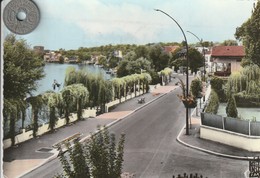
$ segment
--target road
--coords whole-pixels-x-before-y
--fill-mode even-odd
[[[198,173],[204,176],[216,178],[240,178],[244,177],[244,172],[248,167],[248,161],[243,161],[218,157],[205,153],[191,149],[182,145],[175,140],[185,123],[185,110],[183,105],[179,101],[176,94],[181,92],[180,89],[176,89],[138,111],[111,127],[109,130],[119,136],[123,131],[126,135],[123,171],[135,174],[135,177],[152,178],[165,178],[184,173]],[[23,177],[44,177],[48,178],[63,170],[62,169],[58,159],[55,159],[26,175]]]

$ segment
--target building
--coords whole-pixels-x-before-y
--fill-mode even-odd
[[[33,50],[37,55],[42,56],[44,55],[44,46],[35,46],[34,45]]]
[[[242,59],[245,55],[245,51],[243,46],[216,46],[212,48],[211,55],[211,62],[213,62],[213,68],[215,77],[216,76],[228,76],[233,72],[239,71],[241,67],[240,64]]]
[[[164,51],[168,53],[173,53],[176,49],[181,48],[179,46],[175,45],[173,46],[164,46]]]

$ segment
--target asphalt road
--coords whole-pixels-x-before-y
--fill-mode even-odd
[[[164,178],[170,178],[175,175],[186,173],[197,173],[209,178],[240,178],[244,177],[244,173],[248,167],[248,161],[243,161],[218,157],[194,150],[186,147],[177,142],[176,138],[185,123],[185,110],[183,106],[179,101],[176,94],[182,92],[178,89],[170,93],[169,93],[126,118],[110,128],[110,131],[118,135],[123,132],[127,135],[126,136],[123,171],[135,174],[135,177],[151,178],[155,178],[159,177]],[[55,159],[28,174],[22,177],[43,177],[50,178],[62,170],[61,166],[58,159]]]

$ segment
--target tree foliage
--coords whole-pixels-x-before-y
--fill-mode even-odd
[[[31,113],[32,112],[33,128],[33,136],[36,137],[38,129],[38,120],[39,114],[45,102],[42,96],[43,95],[39,95],[35,96],[32,96],[28,98],[27,97],[27,102],[30,103],[32,109]]]
[[[218,110],[219,105],[219,101],[217,93],[213,90],[215,89],[212,89],[211,92],[209,102],[207,106],[206,107],[205,112],[210,113],[216,114]]]
[[[57,112],[58,106],[60,103],[60,99],[61,95],[60,93],[56,93],[52,91],[49,91],[45,92],[42,96],[46,103],[48,107],[49,113],[49,128],[52,132],[53,131],[56,124],[58,118],[57,116]]]
[[[4,98],[25,98],[29,94],[30,94],[37,89],[37,85],[36,81],[41,79],[44,75],[43,70],[43,61],[35,56],[35,55],[26,42],[27,41],[20,39],[18,41],[14,35],[8,35],[4,42]]]
[[[191,70],[191,72],[193,72],[197,73],[198,69],[204,65],[204,58],[200,52],[194,48],[190,48],[189,51],[189,55],[188,53],[189,59],[189,67]],[[187,61],[185,56],[186,54],[186,49],[182,49],[180,48],[174,51],[172,57],[173,55],[172,61],[171,59],[170,64],[174,66],[176,71],[182,66],[187,66]]]
[[[204,65],[204,58],[202,54],[197,50],[194,48],[190,48],[189,51],[189,69],[190,67],[192,74],[193,72],[197,73],[198,69]]]
[[[260,95],[260,68],[256,65],[249,65],[251,66],[247,66],[240,71],[240,73],[235,73],[230,76],[227,83],[227,93],[230,94],[230,92],[235,94],[236,93],[243,92],[249,95],[255,96]]]
[[[202,82],[199,78],[195,78],[197,79],[192,80],[190,88],[191,88],[191,92],[194,97],[197,98],[199,97],[197,96],[201,96],[202,88]]]
[[[229,97],[226,109],[226,113],[228,117],[230,117],[237,118],[238,114],[237,107],[236,108],[236,103],[235,99],[233,95],[229,95],[231,96]]]
[[[169,54],[163,50],[163,48],[160,44],[156,44],[156,45],[151,46],[150,45],[148,54],[149,54],[148,60],[152,61],[151,62],[152,68],[157,72],[161,71],[162,70],[167,67],[168,67],[169,62],[171,57],[171,54]]]
[[[220,44],[223,46],[238,46],[238,44],[236,40],[234,40],[228,39],[230,40],[226,40],[222,43]]]
[[[124,149],[125,135],[121,134],[118,142],[116,142],[115,134],[110,134],[107,128],[102,129],[98,126],[98,131],[96,134],[92,134],[89,141],[85,143],[83,143],[76,141],[74,147],[69,144],[71,143],[66,143],[66,148],[68,149],[69,157],[62,153],[61,145],[59,145],[58,149],[60,153],[58,156],[62,164],[64,173],[55,177],[59,177],[80,178],[86,178],[90,177],[97,178],[120,178],[122,172]]]
[[[250,60],[254,63],[260,66],[260,20],[260,1],[257,1],[252,13],[251,17],[239,27],[236,30],[236,31],[235,35],[237,39],[242,41],[244,46],[245,46],[245,50],[246,54],[245,58],[249,59]]]
[[[123,159],[124,149],[125,136],[126,135],[122,134],[117,145],[116,144],[115,134],[109,134],[108,130],[105,127],[104,131],[99,129],[99,131],[96,135],[92,135],[90,143],[87,147],[88,147],[88,156],[90,161],[91,173],[94,178],[120,178],[120,177],[122,170]]]
[[[76,109],[77,113],[77,120],[81,120],[82,118],[82,112],[83,106],[85,106],[88,100],[89,93],[87,89],[84,85],[80,83],[75,83],[77,84],[72,84],[65,87],[64,87],[62,91],[61,90],[63,101],[64,99],[65,107],[65,116],[67,124],[69,123],[69,113],[75,109]]]
[[[129,61],[124,59],[119,64],[117,74],[118,77],[121,77],[137,73],[137,74],[141,73],[142,70],[144,70],[148,72],[151,70],[151,62],[148,60],[142,57],[138,58],[139,59]]]

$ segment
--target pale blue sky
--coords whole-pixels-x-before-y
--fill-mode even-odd
[[[161,9],[173,17],[181,26],[185,32],[188,30],[194,33],[205,41],[221,42],[227,39],[234,39],[235,29],[248,19],[251,15],[253,4],[257,0],[34,0],[41,12],[40,24],[34,31],[27,35],[20,36],[26,39],[30,46],[41,45],[48,49],[56,50],[60,48],[71,49],[77,49],[80,47],[90,47],[111,44],[144,44],[156,42],[180,42],[184,40],[181,32],[177,25],[168,17],[160,12],[154,11],[155,8]],[[188,42],[191,43],[197,42],[197,39],[188,33],[186,33]]]

